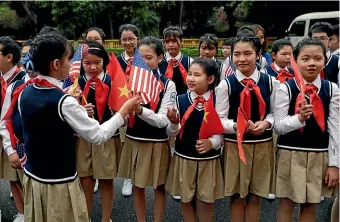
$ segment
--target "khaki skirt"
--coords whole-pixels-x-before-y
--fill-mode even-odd
[[[186,159],[180,157],[175,154],[172,159],[167,180],[165,187],[172,196],[181,196],[181,201],[186,203],[192,201],[194,197],[204,202],[209,203],[213,203],[217,199],[224,198],[224,182],[223,178],[221,162],[220,157],[212,160],[206,160],[198,161]]]
[[[78,178],[71,182],[60,184],[46,184],[38,182],[24,175],[24,189],[25,193],[24,202],[25,222],[87,222],[89,221],[84,193],[82,189]]]
[[[276,196],[280,198],[288,198],[297,203],[320,203],[322,197],[327,197],[338,196],[338,186],[327,189],[327,185],[325,183],[325,177],[328,166],[328,152],[309,152],[288,150],[280,149],[278,155],[277,168],[276,191]]]
[[[2,138],[1,137],[0,144],[0,179],[2,179],[12,181],[21,181],[22,179],[22,172],[19,171],[21,170],[17,170],[11,167],[8,156],[3,148],[2,142]],[[21,179],[20,177],[21,175]]]
[[[77,148],[77,169],[79,177],[87,177],[91,176],[95,179],[113,179],[117,176],[120,157],[121,155],[122,147],[119,136],[114,136],[116,137],[111,138],[105,143],[100,145],[96,145],[88,142],[83,139],[78,139]]]
[[[119,170],[118,177],[132,179],[132,183],[137,187],[142,188],[146,188],[147,186],[151,186],[155,189],[160,185],[164,185],[166,181],[167,176],[170,163],[170,149],[167,141],[163,142],[148,142],[133,140],[127,137],[126,136],[125,140],[120,162],[119,166]]]
[[[266,142],[251,144],[242,144],[242,145],[247,163],[246,165],[240,160],[238,150],[237,143],[225,142],[224,153],[225,186],[225,196],[231,196],[238,193],[242,199],[250,193],[266,198],[268,198],[269,194],[275,192],[275,152],[273,148],[273,141],[268,141]]]

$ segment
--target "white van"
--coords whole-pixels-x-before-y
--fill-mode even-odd
[[[339,18],[340,16],[339,11],[333,11],[331,12],[317,12],[304,14],[297,17],[293,20],[288,29],[286,32],[288,36],[287,37],[292,43],[294,47],[295,47],[300,40],[306,37],[308,37],[308,33],[311,26],[317,22],[327,22],[333,25],[338,24],[339,24]]]

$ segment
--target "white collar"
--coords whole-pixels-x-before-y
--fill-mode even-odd
[[[303,79],[305,84],[309,84],[307,83],[315,85],[319,90],[321,87],[321,79],[319,74],[316,79],[312,82],[308,82],[304,79]]]
[[[104,71],[102,71],[97,77],[101,80],[103,81],[104,79]],[[93,78],[92,76],[86,73],[85,72],[85,76],[87,80],[89,80]]]
[[[282,70],[283,69],[287,71],[289,71],[287,66],[284,68],[279,67],[275,62],[273,62],[275,69],[275,71],[279,71],[278,72]]]
[[[247,77],[237,69],[236,70],[236,77],[239,82],[240,82],[244,79],[253,79],[256,83],[258,82],[260,77],[259,72],[256,67],[255,70],[251,76],[249,77]]]
[[[331,53],[329,49],[326,53],[327,59],[329,59],[331,55]]]
[[[133,58],[133,56],[131,57],[125,52],[127,51],[124,51],[123,54],[125,60],[128,61],[130,58]]]
[[[172,57],[169,52],[166,52],[165,57],[166,57],[166,61],[168,62],[172,59],[176,59],[177,61],[181,61],[180,60],[182,56],[182,54],[180,50],[177,56],[175,56],[175,58]]]
[[[202,95],[201,96],[206,100],[204,101],[208,101],[210,97],[211,92],[210,91],[209,89],[207,92]],[[198,96],[199,96],[196,92],[192,91],[190,91],[190,96],[193,102]]]
[[[4,74],[3,75],[4,80],[7,81],[15,72],[17,68],[17,65],[16,65],[12,67],[9,71]]]
[[[336,55],[340,54],[340,48],[336,49],[335,52],[334,50],[332,54],[335,55]]]
[[[35,78],[45,79],[46,80],[57,87],[60,88],[60,81],[54,78],[49,76],[39,75]]]

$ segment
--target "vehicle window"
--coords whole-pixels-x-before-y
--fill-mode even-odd
[[[289,31],[289,35],[292,36],[304,36],[305,25],[306,21],[296,21],[291,27],[291,29]]]
[[[311,26],[317,22],[327,22],[333,25],[339,24],[339,17],[335,17],[337,18],[330,18],[316,19],[312,19],[311,18],[310,23],[309,30]]]

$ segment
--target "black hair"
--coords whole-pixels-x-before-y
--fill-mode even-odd
[[[57,28],[55,27],[47,26],[45,26],[40,30],[39,35],[50,33],[53,33],[61,35],[61,34]]]
[[[323,51],[323,55],[325,59],[325,64],[327,60],[326,52],[327,52],[325,47],[322,41],[316,38],[305,38],[298,42],[298,43],[294,51],[294,58],[296,61],[302,49],[307,46],[319,46],[321,47]]]
[[[203,42],[205,42],[208,48],[211,49],[213,48],[210,46],[214,46],[216,49],[217,52],[218,48],[218,39],[216,35],[214,34],[207,33],[205,34],[204,35],[200,37],[199,44],[199,50]]]
[[[147,36],[143,38],[142,38],[139,43],[139,46],[144,45],[148,45],[154,49],[157,55],[157,56],[164,55],[164,48],[161,40],[153,36]]]
[[[292,42],[291,44],[290,40],[286,39],[281,39],[274,41],[271,48],[273,53],[277,54],[277,52],[281,50],[284,46],[290,46],[293,50]]]
[[[316,22],[316,23],[312,25],[309,31],[309,36],[312,37],[312,34],[317,33],[326,33],[328,37],[331,37],[333,34],[334,30],[333,26],[329,23],[325,22]]]
[[[89,48],[88,53],[91,54],[95,55],[103,59],[103,68],[105,74],[106,72],[106,68],[109,63],[110,59],[107,52],[102,44],[101,44],[94,40],[85,40],[83,44],[86,44]],[[80,74],[84,74],[85,73],[82,63],[81,65],[81,69]],[[95,48],[97,49],[94,49]]]
[[[33,41],[32,39],[29,39],[25,41],[22,45],[22,47],[29,46],[31,46]]]
[[[181,40],[183,39],[183,33],[182,29],[181,29],[177,26],[170,26],[166,28],[163,31],[163,37],[164,41],[169,35],[171,39],[172,35],[173,37],[178,38]]]
[[[95,27],[91,27],[87,29],[85,33],[86,33],[85,38],[85,40],[89,32],[94,31],[98,32],[100,36],[103,43],[105,42],[106,38],[106,36],[104,32],[101,28]]]
[[[234,38],[230,38],[226,39],[223,43],[222,46],[231,46],[233,44]]]
[[[241,36],[245,34],[250,34],[256,36],[256,32],[254,26],[243,26],[239,28],[237,32],[236,37]]]
[[[215,61],[211,59],[201,58],[200,57],[192,61],[191,65],[196,64],[200,65],[203,69],[205,73],[206,73],[208,77],[210,76],[214,76],[214,81],[213,83],[209,85],[209,89],[212,90],[216,87],[219,82],[220,74],[219,67],[217,63]]]
[[[231,49],[232,53],[234,50],[235,45],[239,42],[248,42],[254,47],[257,54],[261,51],[262,47],[261,44],[260,39],[255,36],[253,30],[252,32],[252,28],[248,29],[250,28],[240,27],[244,29],[240,30],[239,30],[236,37],[233,41],[233,42]]]
[[[33,41],[29,52],[31,56],[34,67],[34,71],[38,72],[43,75],[49,75],[50,69],[50,63],[56,59],[60,60],[69,53],[71,49],[70,44],[64,37],[59,34],[50,32],[46,34],[40,34],[35,37]]]
[[[137,38],[140,37],[139,29],[134,25],[132,24],[124,24],[120,26],[119,29],[119,35],[120,37],[123,31],[130,31],[134,33]]]
[[[333,26],[333,35],[335,35],[339,37],[339,24],[337,24]]]
[[[17,42],[16,42],[11,38],[8,36],[3,36],[1,37],[0,38],[0,45],[2,45],[1,49],[0,50],[4,56],[9,55],[7,54],[12,54],[13,58],[12,60],[12,64],[14,65],[18,63],[21,57],[21,49]]]

